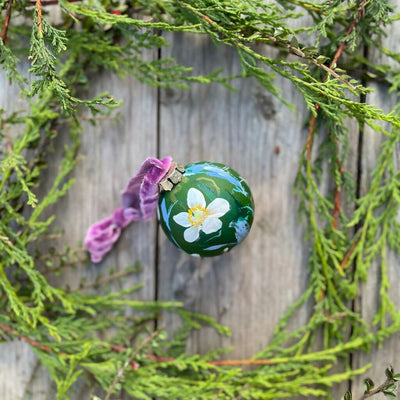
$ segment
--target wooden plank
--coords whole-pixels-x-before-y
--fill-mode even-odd
[[[93,223],[111,215],[114,209],[120,206],[120,194],[130,177],[135,174],[143,161],[147,156],[155,153],[157,144],[157,97],[155,89],[138,83],[134,78],[129,77],[124,80],[105,72],[92,77],[92,94],[107,91],[114,94],[116,98],[124,101],[117,118],[102,118],[93,125],[90,120],[83,121],[83,131],[80,150],[81,159],[74,173],[75,183],[68,195],[59,202],[54,210],[56,214],[61,216],[58,222],[65,233],[69,245],[74,246],[84,239],[88,227]],[[146,285],[140,292],[140,299],[154,300],[154,251],[153,246],[156,230],[155,221],[148,223],[134,223],[124,230],[114,249],[98,264],[90,264],[72,271],[66,271],[60,280],[76,287],[83,276],[92,282],[99,273],[107,275],[110,267],[114,267],[115,271],[119,271],[139,261],[143,271],[138,275],[128,277],[123,283],[123,287],[129,287],[144,281]],[[59,140],[49,165],[58,165],[64,145],[63,140]],[[121,282],[114,282],[111,286],[112,290],[121,290]]]
[[[36,369],[37,358],[28,344],[15,341],[0,345],[0,379],[1,383],[0,388],[0,398],[5,400],[12,399],[22,399],[25,392],[30,390],[32,376],[30,372]]]
[[[400,363],[398,355],[400,354],[400,333],[396,333],[383,343],[380,347],[374,346],[369,353],[356,353],[353,358],[353,364],[355,368],[360,367],[368,363],[373,363],[366,375],[356,379],[353,385],[355,398],[360,397],[364,390],[363,381],[368,375],[376,384],[382,383],[386,378],[384,370],[392,365],[397,373],[400,369]],[[387,139],[383,135],[367,127],[363,135],[362,148],[361,189],[361,195],[366,195],[371,183],[371,174],[376,166],[381,144]],[[365,320],[371,323],[380,305],[380,297],[379,293],[381,280],[380,260],[376,260],[370,268],[368,282],[363,284],[358,306]],[[367,96],[367,103],[374,105],[387,113],[391,111],[398,101],[397,94],[388,94],[388,85],[373,82],[368,85],[375,91]],[[399,268],[400,256],[388,250],[387,270],[391,287],[389,291],[390,297],[396,306],[400,308],[400,295],[398,283],[400,279],[400,272]],[[386,27],[387,36],[384,38],[383,45],[392,51],[400,52],[399,33],[400,23],[397,21]],[[382,57],[377,50],[370,50],[369,59],[375,63],[389,64],[397,69],[398,65],[387,57]],[[393,155],[397,169],[400,165],[400,147],[398,144]],[[400,0],[392,0],[391,3],[398,7],[400,4]],[[386,123],[385,128],[392,130]]]
[[[353,356],[353,364],[355,368],[371,363],[373,364],[365,376],[360,377],[354,381],[354,392],[360,395],[364,392],[363,380],[368,376],[376,383],[382,383],[386,378],[384,374],[385,369],[391,366],[398,372],[400,369],[400,363],[397,356],[400,352],[400,332],[396,334],[385,340],[381,346],[373,346],[369,353],[358,353]],[[372,324],[374,316],[378,310],[380,305],[380,299],[381,269],[380,260],[376,260],[369,269],[368,276],[368,281],[362,284],[361,293],[357,305],[363,317],[368,323]],[[362,180],[361,182],[362,194],[365,194],[370,185],[371,179],[371,173],[376,165],[377,158],[380,152],[380,146],[385,139],[382,134],[367,128],[364,133],[363,137],[362,156]],[[396,306],[400,308],[400,294],[398,290],[398,283],[400,279],[399,267],[400,257],[389,250],[387,253],[387,271],[391,287],[389,291],[390,297]],[[372,84],[369,86],[374,88],[375,92],[368,96],[368,102],[382,108],[387,112],[394,106],[396,101],[395,96],[387,96],[387,88],[376,84]],[[398,164],[400,160],[399,150],[394,155]]]
[[[196,259],[178,250],[160,232],[159,253],[159,300],[181,300],[187,309],[213,316],[217,321],[230,327],[232,337],[222,337],[208,327],[193,335],[187,351],[203,353],[210,349],[234,347],[226,357],[231,358],[251,357],[264,348],[272,337],[275,325],[286,310],[305,290],[307,281],[307,247],[303,244],[304,230],[298,222],[297,200],[293,193],[293,185],[306,135],[303,125],[307,115],[303,101],[298,93],[289,82],[278,78],[276,83],[287,100],[294,104],[299,112],[293,113],[252,79],[236,81],[234,93],[217,84],[205,86],[193,85],[190,91],[162,90],[160,117],[160,155],[170,154],[182,164],[204,160],[226,163],[245,177],[253,193],[256,210],[254,225],[247,239],[230,253],[210,259]],[[203,37],[179,34],[167,37],[173,43],[164,56],[171,56],[185,65],[193,65],[196,73],[207,73],[221,67],[227,75],[240,73],[240,65],[234,50],[228,47],[216,46]],[[179,323],[179,319],[166,315],[162,324],[173,331]],[[306,310],[296,316],[295,325],[300,326],[306,319]]]
[[[119,111],[121,116],[113,119],[101,118],[93,125],[86,114],[82,122],[83,130],[79,152],[81,159],[73,174],[76,182],[67,195],[48,211],[48,215],[55,214],[57,218],[55,225],[64,233],[63,237],[50,245],[61,250],[66,243],[75,249],[84,238],[88,227],[93,223],[110,215],[114,209],[120,205],[120,193],[131,176],[136,173],[142,162],[147,156],[157,154],[157,90],[140,83],[132,77],[122,80],[115,75],[104,72],[91,77],[91,87],[89,96],[108,91],[124,102]],[[79,265],[74,269],[65,268],[61,276],[50,276],[51,281],[57,285],[68,285],[73,289],[78,287],[82,279],[86,278],[88,282],[93,282],[99,274],[107,276],[112,266],[118,272],[139,261],[142,272],[129,276],[123,281],[112,281],[109,286],[113,292],[144,282],[144,288],[133,294],[131,299],[155,300],[155,263],[156,221],[145,223],[134,223],[125,230],[112,252],[100,264]],[[1,400],[22,399],[24,390],[33,392],[32,400],[48,399],[52,391],[47,372],[35,366],[35,357],[25,344],[16,341],[0,344],[0,359],[5,361],[1,364],[0,382]],[[49,167],[43,176],[39,195],[43,195],[51,185],[64,151],[64,145],[69,142],[67,128],[59,126],[59,138],[55,141],[54,150],[48,160]],[[0,74],[0,92],[6,94],[1,98],[8,110],[18,97],[15,91],[10,91],[5,83],[4,74]],[[86,389],[80,381],[81,388],[74,391],[73,399],[80,399]],[[144,55],[150,59],[156,56],[156,52],[149,51]],[[23,384],[25,380],[33,382],[28,390]],[[10,363],[11,358],[19,361]]]

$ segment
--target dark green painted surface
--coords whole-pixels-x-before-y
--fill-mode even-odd
[[[222,164],[207,162],[201,162],[187,165],[181,182],[174,187],[170,192],[163,192],[160,196],[158,211],[159,220],[164,231],[171,241],[177,246],[190,254],[205,257],[219,255],[231,249],[245,238],[253,222],[254,210],[254,204],[250,189],[242,177],[230,168]]]

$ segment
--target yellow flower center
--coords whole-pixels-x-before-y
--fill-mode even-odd
[[[193,226],[197,226],[201,225],[208,215],[209,213],[203,206],[199,205],[189,209],[188,214],[188,219],[191,225]]]

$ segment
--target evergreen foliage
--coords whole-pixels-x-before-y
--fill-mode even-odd
[[[368,365],[354,371],[347,365],[343,372],[333,371],[335,364],[354,352],[367,349],[400,330],[400,314],[389,295],[387,260],[389,250],[400,253],[398,211],[400,200],[400,176],[392,157],[400,137],[400,122],[398,106],[387,114],[361,100],[370,90],[365,86],[368,79],[384,79],[390,86],[390,92],[397,92],[400,84],[398,65],[400,55],[382,46],[385,27],[399,18],[387,0],[338,1],[287,0],[271,2],[243,0],[128,1],[90,0],[85,2],[61,0],[56,2],[64,14],[61,26],[53,26],[45,9],[53,0],[22,1],[0,0],[1,19],[0,64],[10,81],[18,85],[29,109],[17,114],[0,108],[0,294],[0,326],[4,337],[19,338],[31,344],[57,386],[57,399],[68,399],[72,386],[79,377],[86,376],[90,383],[103,389],[107,400],[121,390],[138,399],[275,399],[296,396],[329,398],[332,385],[366,372]],[[247,369],[233,363],[216,361],[219,352],[202,356],[184,354],[185,340],[191,329],[198,329],[201,323],[210,324],[222,334],[229,334],[228,330],[207,317],[186,312],[178,303],[132,301],[128,296],[138,288],[100,295],[86,290],[102,282],[134,272],[135,267],[85,285],[78,291],[52,286],[47,279],[47,271],[82,261],[74,250],[38,257],[34,245],[45,239],[55,218],[43,219],[44,211],[66,193],[73,183],[69,176],[77,161],[80,131],[79,114],[84,106],[94,114],[106,113],[119,105],[108,92],[89,99],[79,96],[90,84],[89,73],[101,69],[124,75],[130,74],[152,86],[188,88],[191,82],[218,82],[228,87],[231,79],[252,77],[279,99],[281,93],[274,83],[274,76],[279,75],[290,81],[301,93],[310,112],[309,131],[295,185],[300,201],[300,214],[307,225],[311,249],[309,261],[309,288],[282,318],[268,347],[247,363],[255,368]],[[205,34],[217,43],[235,48],[241,60],[241,77],[227,77],[219,70],[205,76],[193,76],[190,68],[179,65],[172,59],[145,60],[142,56],[143,49],[158,49],[169,44],[162,35],[164,31]],[[348,148],[347,122],[349,118],[382,134],[385,138],[369,190],[363,197],[357,196],[357,182],[343,170]],[[49,145],[58,139],[57,125],[68,120],[71,144],[67,147],[56,178],[45,196],[39,200],[35,194]],[[378,262],[381,270],[380,306],[371,326],[351,307],[373,262]],[[162,330],[151,331],[151,323],[163,309],[178,313],[183,319],[182,329],[169,339]],[[292,331],[287,330],[287,322],[300,307],[311,300],[316,304],[307,325]],[[371,380],[366,380],[366,397],[381,392],[392,398],[399,375],[388,369],[386,382],[375,388]],[[391,59],[390,65],[375,65],[356,50],[361,43]],[[292,28],[292,22],[306,14],[312,17],[315,25]],[[324,193],[322,182],[326,173],[326,159],[334,187],[329,193]],[[278,48],[277,56],[271,59],[261,53],[259,43]],[[30,81],[20,71],[19,62],[30,58]],[[302,39],[307,33],[315,36],[315,47],[301,45]],[[353,214],[346,213],[338,201],[357,205]],[[321,331],[323,336],[322,349],[315,351],[315,339]],[[358,81],[351,76],[356,69],[363,73]],[[319,149],[314,143],[318,131],[321,139]],[[23,20],[22,24],[12,23],[17,16]],[[138,311],[132,318],[126,309]]]

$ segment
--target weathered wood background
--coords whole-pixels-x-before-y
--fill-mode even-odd
[[[293,193],[293,183],[307,133],[304,127],[308,114],[301,96],[289,82],[279,78],[275,81],[286,99],[296,107],[298,113],[293,113],[253,80],[239,80],[234,83],[237,92],[232,92],[217,84],[192,86],[190,90],[158,90],[139,83],[131,77],[122,80],[105,72],[93,78],[91,94],[109,91],[124,102],[117,120],[101,120],[95,126],[85,121],[80,152],[83,157],[74,173],[76,183],[67,195],[56,205],[57,224],[65,231],[64,242],[74,246],[83,239],[89,225],[107,216],[119,203],[119,194],[130,176],[135,173],[146,156],[171,156],[182,163],[210,160],[228,164],[246,178],[252,190],[256,206],[256,217],[248,238],[237,248],[228,254],[212,259],[195,259],[181,252],[170,243],[159,229],[155,219],[149,223],[135,223],[126,229],[115,248],[102,263],[67,272],[56,282],[76,287],[84,276],[89,282],[102,272],[106,274],[111,266],[120,271],[138,261],[143,269],[140,274],[112,284],[118,289],[142,282],[146,284],[139,294],[141,299],[182,301],[187,309],[213,316],[217,321],[230,327],[233,336],[224,338],[208,327],[192,335],[187,352],[201,352],[222,347],[233,347],[228,358],[248,358],[264,348],[271,338],[275,325],[288,306],[298,299],[307,286],[307,267],[308,245],[304,240],[304,227],[298,223],[298,199]],[[53,386],[28,345],[19,341],[0,344],[0,400],[42,400],[54,398]],[[191,35],[170,34],[171,47],[162,51],[162,56],[172,56],[185,65],[194,66],[195,73],[205,74],[222,67],[227,75],[241,72],[238,59],[233,50],[226,47],[217,47],[205,38]],[[347,169],[357,175],[357,158],[361,157],[361,172],[362,194],[367,190],[382,136],[366,129],[360,141],[358,125],[350,129],[352,153]],[[400,334],[385,342],[381,349],[353,356],[352,362],[355,367],[373,361],[369,376],[376,381],[381,381],[383,370],[390,364],[400,370]],[[358,303],[367,319],[377,307],[376,299],[379,288],[379,274],[376,268],[365,286]],[[17,88],[8,84],[5,74],[0,73],[0,108],[19,109]],[[366,100],[388,111],[397,99],[386,94],[386,88],[375,84],[375,90]],[[400,307],[399,279],[400,275],[398,258],[389,264],[393,295]],[[393,49],[400,43],[400,31],[393,26],[388,33],[387,46]],[[55,170],[63,149],[63,142],[62,138],[54,149],[50,160]],[[77,384],[74,400],[89,399],[91,391]],[[171,330],[177,326],[179,320],[167,315],[159,323]],[[293,326],[301,326],[307,319],[307,309],[296,315]],[[341,385],[334,396],[339,399],[348,386]],[[362,392],[361,378],[352,385],[358,393]],[[157,51],[147,51],[149,60],[158,57]],[[54,174],[50,168],[47,173],[49,183]],[[378,55],[371,52],[368,57],[375,61]],[[394,155],[400,163],[400,153]]]

